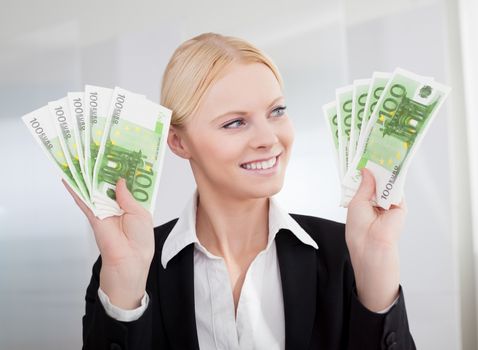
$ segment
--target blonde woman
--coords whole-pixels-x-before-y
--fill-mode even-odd
[[[161,92],[161,104],[174,111],[167,143],[173,152],[190,163],[197,187],[180,216],[155,228],[152,218],[132,197],[121,178],[117,185],[117,201],[125,212],[122,216],[99,220],[71,193],[91,224],[100,251],[86,295],[86,313],[83,319],[84,349],[292,349],[416,349],[408,325],[403,293],[399,281],[398,241],[406,211],[404,203],[385,211],[372,206],[370,200],[374,194],[374,177],[368,172],[364,171],[362,185],[349,205],[346,225],[317,217],[286,213],[272,196],[281,190],[294,139],[292,122],[287,113],[280,75],[275,65],[263,52],[244,40],[207,32],[187,41],[176,49],[164,73]]]

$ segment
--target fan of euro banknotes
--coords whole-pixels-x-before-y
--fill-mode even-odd
[[[33,136],[67,183],[99,219],[124,213],[115,200],[116,184],[119,178],[124,178],[127,186],[134,198],[145,208],[152,213],[154,209],[171,117],[171,110],[149,100],[145,96],[128,91],[119,87],[113,89],[90,85],[86,85],[83,92],[70,92],[65,96],[21,117]]]
[[[411,160],[432,121],[450,92],[450,88],[434,81],[431,77],[421,76],[397,67],[393,73],[375,72],[370,79],[357,79],[350,85],[336,89],[336,99],[322,107],[333,142],[335,156],[342,187],[340,205],[346,208],[361,183],[361,169],[366,168],[372,172],[376,181],[375,205],[388,210],[392,204],[396,205],[401,202],[406,175]]]

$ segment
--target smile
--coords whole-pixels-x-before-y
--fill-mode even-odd
[[[241,164],[240,167],[249,171],[263,173],[268,170],[273,172],[276,168],[277,170],[277,165],[279,161],[279,156],[282,154],[280,154],[276,156],[266,160]]]

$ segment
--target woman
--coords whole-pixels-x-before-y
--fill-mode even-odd
[[[100,252],[86,296],[86,313],[83,319],[84,349],[332,349],[414,349],[415,345],[409,331],[403,295],[399,282],[398,241],[406,211],[404,202],[386,211],[373,207],[374,177],[365,169],[361,186],[349,206],[346,225],[311,216],[285,213],[272,196],[281,190],[294,138],[292,124],[287,114],[280,75],[276,67],[264,53],[241,39],[209,33],[188,40],[175,51],[164,73],[160,103],[174,111],[167,143],[175,154],[189,161],[197,184],[197,189],[180,217],[153,229],[152,216],[132,198],[123,179],[117,183],[117,201],[125,213],[121,216],[100,220],[69,190],[92,226]]]

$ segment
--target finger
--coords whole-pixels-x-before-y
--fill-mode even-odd
[[[64,179],[62,179],[62,183],[73,198],[75,202],[85,215],[90,222],[91,223],[94,221],[95,217],[94,213],[92,211],[84,202],[71,188]]]
[[[121,209],[128,213],[137,214],[143,213],[145,209],[136,201],[132,195],[127,187],[125,178],[121,178],[117,181],[116,188],[116,200]]]
[[[361,171],[362,179],[361,183],[353,199],[353,200],[364,201],[370,202],[375,196],[375,179],[372,173],[368,169],[364,168]]]

